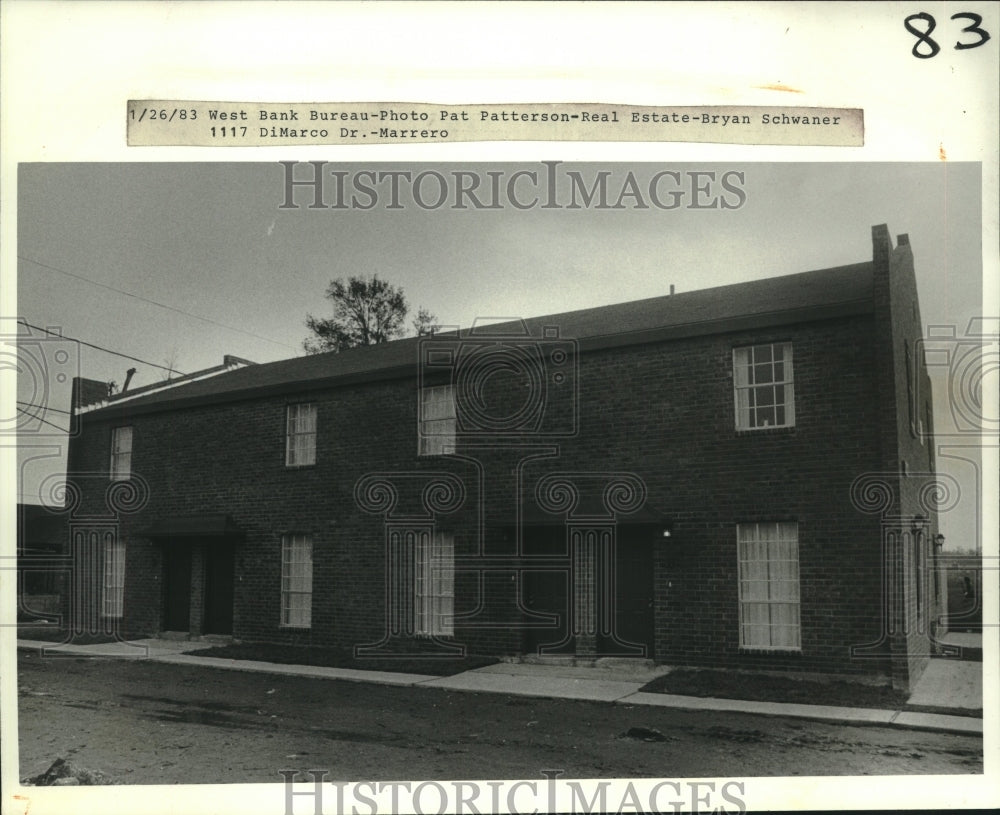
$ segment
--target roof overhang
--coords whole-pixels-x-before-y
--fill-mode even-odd
[[[219,541],[236,540],[243,537],[243,531],[227,513],[199,513],[186,515],[175,515],[163,518],[157,521],[150,527],[142,531],[142,535],[161,543],[177,540],[189,541],[196,539]]]
[[[557,513],[549,512],[535,505],[530,505],[524,508],[521,518],[521,525],[527,527],[581,525],[591,524],[598,525],[608,524],[638,526],[670,526],[670,519],[645,505],[631,512],[621,512],[609,511],[602,501],[583,499],[570,511]]]

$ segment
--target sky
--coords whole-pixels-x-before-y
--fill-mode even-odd
[[[644,180],[660,170],[742,172],[746,202],[736,209],[632,209],[538,209],[456,210],[449,208],[308,209],[312,194],[297,193],[300,209],[282,209],[285,169],[278,163],[212,163],[21,164],[18,179],[18,318],[75,339],[187,373],[220,364],[225,353],[263,363],[302,354],[306,314],[331,315],[323,294],[331,278],[376,274],[403,288],[413,311],[427,307],[443,325],[467,325],[484,316],[529,317],[662,295],[673,285],[678,292],[871,260],[871,226],[886,222],[893,236],[908,232],[914,255],[924,326],[953,325],[961,337],[971,318],[983,315],[980,165],[967,163],[560,164],[560,171],[611,172],[608,188],[617,191],[628,170]],[[67,371],[122,384],[127,367],[137,367],[133,388],[162,380],[162,370],[86,346],[73,347]],[[18,400],[51,408],[38,416],[64,427],[70,386],[50,371],[44,386],[19,384]],[[378,164],[377,169],[420,171],[546,170],[542,164],[407,164]],[[974,514],[941,519],[950,548],[975,537]],[[943,434],[952,429],[945,374],[934,370],[936,423]],[[23,466],[22,499],[37,502],[35,482],[61,458],[54,452],[42,465]],[[967,486],[975,481],[968,464],[942,461]],[[55,428],[43,426],[36,444],[65,445]],[[327,166],[350,173],[369,165]]]

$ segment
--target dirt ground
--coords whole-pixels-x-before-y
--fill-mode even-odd
[[[876,727],[842,726],[788,719],[474,693],[250,673],[149,662],[47,657],[24,651],[19,654],[20,777],[39,775],[58,757],[126,784],[280,782],[279,769],[327,769],[330,779],[399,779],[540,778],[543,769],[561,769],[570,777],[664,777],[982,773],[982,738]],[[663,740],[651,741],[624,736],[633,727],[657,730]]]

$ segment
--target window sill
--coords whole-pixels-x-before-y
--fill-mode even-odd
[[[279,624],[279,629],[286,630],[308,631],[311,630],[311,625],[301,625],[283,624]]]
[[[313,468],[316,466],[316,462],[309,464],[286,464],[283,469],[290,470],[300,470]]]
[[[754,647],[740,646],[739,651],[740,654],[758,654],[781,655],[802,655],[802,651],[801,647],[797,648],[791,647]]]
[[[735,432],[737,436],[745,436],[761,434],[766,435],[793,435],[796,429],[796,425],[781,426],[754,428],[736,428]]]

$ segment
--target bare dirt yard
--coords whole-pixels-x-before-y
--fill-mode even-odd
[[[408,688],[164,664],[151,661],[43,657],[23,651],[18,658],[20,777],[38,776],[59,757],[111,781],[124,784],[281,782],[280,769],[327,769],[330,779],[410,779],[540,778],[543,769],[559,769],[571,778],[927,774],[982,773],[982,738],[879,727],[842,726],[791,719],[416,688]]]

